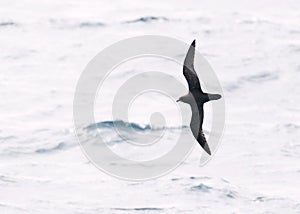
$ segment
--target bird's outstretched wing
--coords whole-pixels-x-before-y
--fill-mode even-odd
[[[205,151],[210,155],[211,155],[211,152],[207,142],[202,128],[203,120],[203,104],[194,104],[192,105],[191,106],[192,112],[192,116],[190,126],[192,132],[194,137],[196,138],[198,142]]]
[[[199,133],[197,139],[198,142],[205,151],[210,155],[211,155],[211,152],[207,142],[204,134],[202,129],[198,131],[200,132]]]
[[[195,73],[194,64],[195,46],[195,39],[190,46],[186,56],[185,60],[184,60],[183,73],[188,83],[190,91],[196,89],[201,90],[199,91],[203,93],[203,92],[201,88],[199,79],[196,72]]]

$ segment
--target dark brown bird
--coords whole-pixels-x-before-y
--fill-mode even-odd
[[[221,98],[221,95],[217,94],[212,94],[204,93],[201,88],[199,79],[195,71],[194,66],[195,44],[195,39],[190,46],[185,59],[183,69],[183,73],[188,83],[189,89],[189,93],[181,97],[177,100],[188,104],[191,106],[192,114],[191,122],[190,123],[190,127],[194,137],[196,138],[198,142],[205,151],[211,156],[211,152],[202,129],[203,119],[204,115],[203,108],[204,103],[213,100],[217,100]]]

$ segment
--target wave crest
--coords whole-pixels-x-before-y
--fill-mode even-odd
[[[126,122],[122,120],[116,120],[114,121],[103,121],[91,124],[85,127],[84,129],[88,131],[92,131],[96,129],[115,128],[115,127],[119,129],[126,130],[132,129],[135,131],[143,131],[154,130],[173,129],[180,129],[188,127],[186,126],[179,126],[165,127],[167,126],[161,127],[155,127],[148,124],[144,125],[139,124],[131,122]]]

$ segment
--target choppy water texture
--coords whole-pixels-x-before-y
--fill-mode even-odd
[[[300,213],[300,149],[299,98],[300,60],[300,2],[295,0],[231,1],[122,1],[35,1],[22,1],[0,2],[0,81],[1,113],[0,136],[0,213],[161,213]],[[226,128],[221,145],[211,162],[204,167],[199,167],[200,147],[195,147],[192,153],[182,165],[166,176],[146,182],[128,182],[115,179],[101,172],[91,164],[81,151],[75,136],[72,117],[72,105],[75,86],[80,74],[90,59],[106,46],[122,39],[143,34],[159,34],[178,38],[189,43],[196,38],[198,50],[209,60],[222,84],[226,101]],[[110,122],[100,123],[98,128],[109,137],[113,147],[124,146],[121,139],[111,133]],[[135,128],[141,132],[151,128],[145,124],[135,123]],[[175,132],[187,126],[170,125],[170,130]],[[87,131],[94,137],[95,124],[90,124]],[[173,74],[184,81],[180,69]],[[209,123],[211,117],[207,116],[205,124]],[[125,76],[114,76],[119,79]],[[204,128],[209,131],[209,125]],[[109,121],[109,117],[102,120]]]

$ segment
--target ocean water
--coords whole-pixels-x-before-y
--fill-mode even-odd
[[[64,1],[12,1],[0,3],[0,96],[2,101],[0,105],[1,118],[0,131],[0,213],[174,213],[300,213],[300,141],[300,89],[300,2],[295,0],[229,1],[128,1]],[[73,101],[76,84],[82,71],[90,60],[104,48],[122,39],[150,34],[174,37],[187,43],[197,38],[197,48],[211,64],[222,85],[226,104],[226,125],[220,146],[211,161],[204,166],[200,166],[201,147],[196,146],[186,160],[177,168],[165,176],[152,180],[140,182],[123,181],[108,175],[97,169],[86,157],[79,146],[73,123]],[[168,142],[172,143],[172,136],[188,127],[177,120],[171,121],[163,128],[171,134],[164,146],[164,150],[136,156],[134,151],[126,150],[124,142],[112,130],[112,120],[107,116],[105,107],[95,109],[96,127],[107,137],[112,149],[121,155],[139,160],[153,158],[168,150]],[[149,127],[149,112],[144,112],[137,106],[130,121],[139,132],[148,132]],[[140,68],[128,66],[122,75],[112,77],[119,82]],[[211,118],[209,104],[204,108],[208,114],[204,122],[204,129],[209,135]],[[86,127],[92,138],[98,136],[93,123]],[[119,125],[127,132],[127,121],[119,121]],[[159,62],[156,66],[171,69],[165,62]],[[174,76],[184,81],[180,69]],[[143,70],[152,63],[146,61]],[[128,128],[128,137],[134,137]]]

